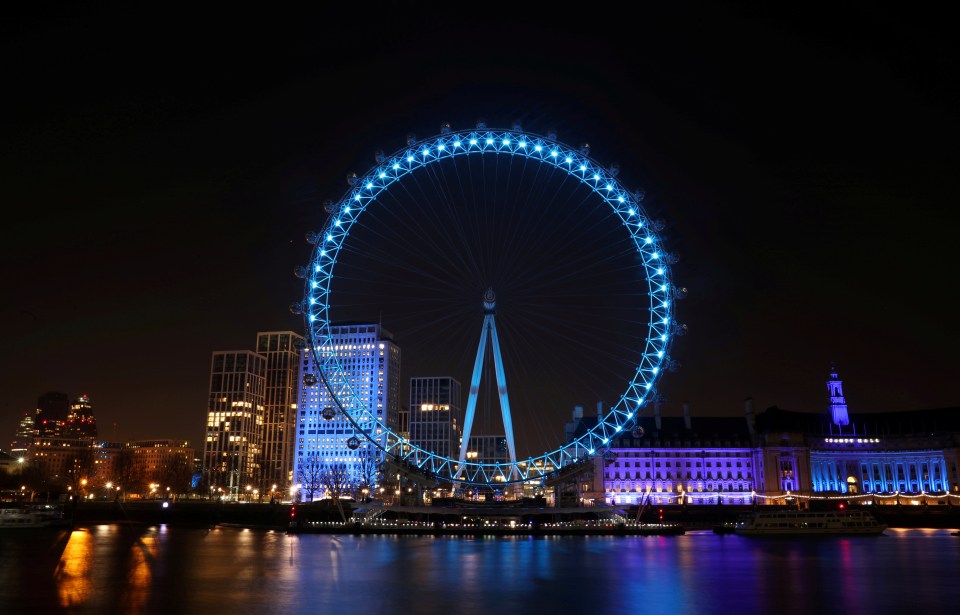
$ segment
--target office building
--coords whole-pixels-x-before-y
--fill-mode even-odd
[[[70,400],[66,394],[58,392],[49,392],[38,398],[35,424],[39,435],[51,437],[61,437],[70,409]]]
[[[334,353],[344,380],[330,383],[337,395],[336,402],[324,382],[318,378],[320,371],[311,348],[303,349],[300,364],[301,370],[299,380],[302,384],[298,409],[294,478],[297,490],[294,496],[304,501],[320,499],[330,492],[372,487],[377,479],[377,472],[383,459],[382,451],[366,439],[342,413],[349,412],[359,424],[363,431],[385,444],[387,435],[383,427],[398,430],[400,402],[399,397],[400,348],[394,343],[392,335],[378,324],[364,323],[344,323],[331,326],[333,348],[316,350],[321,353]]]
[[[189,489],[193,472],[194,449],[189,446],[189,442],[166,439],[132,441],[125,444],[124,450],[130,461],[130,474],[139,478],[145,494],[157,497],[163,497],[184,493]],[[247,483],[240,489],[240,498],[250,499],[255,488],[251,483]]]
[[[305,344],[303,336],[290,331],[262,332],[257,334],[256,352],[266,358],[263,436],[263,454],[261,464],[261,477],[257,487],[261,494],[276,489],[286,492],[292,483],[295,433],[297,416],[296,410],[300,391],[299,370],[299,359]]]
[[[468,443],[466,458],[467,462],[492,463],[510,463],[507,441],[505,435],[492,435],[472,434]]]
[[[212,357],[205,440],[203,457],[204,477],[207,487],[226,498],[238,499],[246,485],[259,484],[261,473],[260,463],[262,459],[267,359],[262,355],[249,351],[215,351]]]
[[[10,448],[11,455],[16,458],[24,457],[37,434],[33,413],[25,412],[19,422],[16,430],[14,439],[11,443]]]
[[[460,427],[462,423],[461,394],[461,383],[452,377],[414,377],[409,380],[409,440],[412,445],[444,457],[450,457],[459,452],[460,438]]]
[[[78,438],[95,439],[99,436],[91,402],[89,395],[82,394],[72,402],[64,424],[62,430],[62,436],[68,438]]]

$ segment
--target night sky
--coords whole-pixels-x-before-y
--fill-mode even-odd
[[[597,162],[620,164],[623,185],[646,191],[646,212],[665,221],[664,244],[680,257],[673,279],[691,292],[675,314],[690,330],[672,346],[682,368],[661,383],[670,416],[689,400],[693,415],[739,415],[748,396],[759,410],[774,405],[794,411],[824,411],[829,364],[837,365],[852,413],[936,408],[959,405],[956,306],[957,48],[945,17],[912,9],[802,4],[775,12],[722,2],[603,12],[517,9],[512,3],[485,3],[460,16],[439,3],[389,2],[313,12],[181,8],[168,3],[86,4],[5,13],[0,40],[3,75],[0,197],[4,211],[0,357],[5,394],[0,402],[0,448],[7,448],[19,418],[47,391],[91,395],[101,434],[108,439],[179,438],[202,447],[211,351],[253,348],[257,331],[304,329],[287,305],[302,298],[302,283],[292,273],[311,256],[303,234],[323,228],[323,199],[339,199],[347,189],[346,175],[371,169],[376,150],[399,150],[408,134],[435,135],[443,121],[467,130],[483,117],[491,127],[522,126],[574,146],[587,141]]]

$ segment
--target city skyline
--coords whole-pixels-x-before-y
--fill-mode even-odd
[[[304,296],[293,268],[307,264],[310,247],[302,237],[324,225],[323,200],[342,197],[347,173],[369,170],[376,151],[401,149],[407,134],[436,135],[443,121],[467,130],[481,117],[502,128],[520,119],[525,129],[574,145],[589,141],[596,161],[621,164],[623,183],[647,191],[646,208],[666,221],[665,242],[680,255],[673,278],[691,292],[675,313],[691,330],[673,349],[682,369],[662,378],[667,414],[679,415],[682,401],[690,400],[694,416],[737,415],[745,397],[793,411],[827,412],[830,403],[822,384],[834,362],[845,384],[850,413],[955,407],[953,346],[959,341],[943,291],[956,264],[946,212],[956,152],[946,150],[956,134],[955,80],[948,73],[957,55],[942,30],[914,15],[852,8],[825,15],[744,11],[722,5],[651,10],[638,23],[589,28],[557,15],[490,13],[454,30],[425,8],[393,4],[371,18],[363,38],[340,32],[345,15],[322,11],[306,26],[272,15],[256,26],[244,17],[152,15],[150,26],[137,26],[141,9],[73,9],[57,16],[33,14],[14,21],[4,45],[14,95],[4,102],[11,123],[3,156],[4,201],[14,205],[2,254],[8,279],[2,321],[10,336],[0,355],[9,386],[0,414],[4,448],[23,417],[47,391],[89,395],[102,439],[171,438],[202,449],[211,352],[252,349],[257,331],[305,331],[286,307]],[[457,45],[446,53],[422,52],[413,63],[398,52],[417,41],[463,36],[476,40],[505,31],[535,41],[563,41],[570,53],[535,52],[536,45]],[[566,407],[594,407],[598,399],[575,399]],[[510,383],[511,400],[521,397],[522,383]],[[447,375],[406,371],[400,377]],[[480,322],[464,325],[474,338]]]

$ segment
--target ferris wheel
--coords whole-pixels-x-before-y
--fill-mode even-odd
[[[292,307],[304,315],[307,341],[318,373],[304,375],[304,386],[324,387],[333,401],[323,417],[344,416],[355,431],[348,445],[372,444],[388,459],[442,481],[478,485],[544,481],[608,449],[616,437],[641,430],[641,409],[657,395],[656,385],[664,373],[680,366],[669,354],[674,337],[685,334],[686,326],[673,321],[674,301],[685,297],[686,289],[673,286],[670,268],[677,258],[665,251],[660,237],[665,225],[646,214],[643,191],[629,191],[620,182],[618,165],[603,166],[591,158],[589,145],[573,148],[558,141],[555,134],[537,135],[514,123],[511,129],[491,129],[481,120],[474,129],[458,131],[444,123],[439,134],[423,140],[409,134],[406,145],[391,154],[376,152],[376,164],[363,175],[348,174],[349,187],[339,201],[324,203],[328,215],[323,232],[306,234],[313,247],[308,266],[297,271],[305,281],[304,300]],[[418,442],[375,410],[353,381],[336,336],[338,322],[357,318],[362,310],[389,326],[395,321],[414,355],[418,338],[433,340],[419,349],[423,362],[455,346],[470,380],[466,411],[458,427],[463,439],[452,450],[437,452]],[[565,404],[544,393],[575,381],[580,373],[589,386],[615,378],[609,402],[574,430],[544,429],[553,440],[539,448],[523,450],[524,433],[514,434],[513,418],[528,426],[561,423],[537,418],[544,408]],[[467,448],[483,405],[497,405],[503,454],[494,461],[468,454]],[[541,386],[536,371],[517,349],[532,348],[544,371],[566,370],[560,386]],[[547,367],[558,353],[545,346],[547,337],[556,337],[572,351],[552,368]],[[627,314],[618,316],[606,294],[613,287]],[[524,325],[511,325],[511,319],[526,307],[535,316]],[[510,404],[521,391],[537,401]],[[555,289],[549,299],[534,298],[538,289]],[[460,287],[455,301],[445,293],[452,286]],[[546,229],[553,228],[562,239],[554,243]],[[455,361],[435,361],[434,371]],[[594,367],[601,377],[586,375]]]

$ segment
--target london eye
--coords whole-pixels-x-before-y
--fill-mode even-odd
[[[383,457],[444,482],[486,486],[544,481],[607,450],[622,432],[641,430],[642,409],[655,397],[661,376],[679,365],[670,355],[673,339],[687,328],[673,320],[674,305],[687,291],[673,285],[670,266],[676,259],[662,244],[663,223],[647,214],[644,193],[623,187],[618,165],[603,166],[591,157],[589,145],[570,147],[551,134],[537,135],[515,123],[511,129],[491,129],[481,121],[473,129],[457,131],[444,124],[439,134],[422,140],[408,135],[405,145],[390,154],[377,151],[374,166],[361,175],[348,174],[348,188],[338,201],[327,201],[323,231],[307,234],[312,247],[309,264],[298,272],[305,281],[304,299],[296,307],[304,316],[307,341],[319,373],[305,375],[305,386],[325,387],[334,405],[323,413],[344,416],[352,427],[351,449],[362,439],[381,450]],[[336,325],[347,320],[375,320],[396,334],[403,353],[404,376],[446,374],[470,383],[465,412],[457,426],[462,440],[449,451],[430,450],[374,410],[352,381],[337,345]],[[471,432],[501,434],[504,452],[496,461],[466,455]],[[572,430],[563,428],[572,407],[587,408],[588,419]]]

